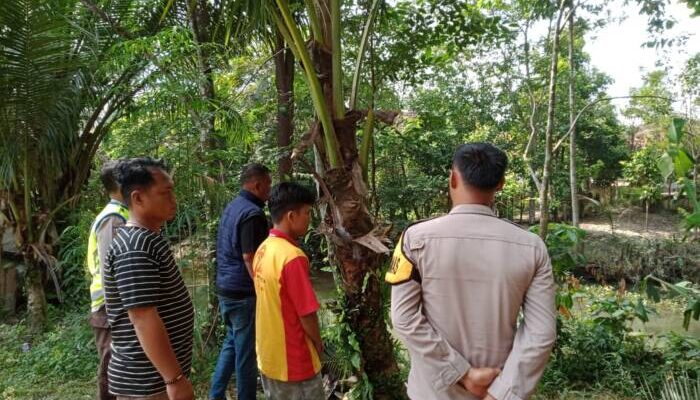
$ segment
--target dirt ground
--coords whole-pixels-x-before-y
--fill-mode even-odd
[[[592,232],[601,232],[634,237],[679,239],[683,238],[682,219],[677,213],[663,210],[655,213],[649,213],[647,220],[644,210],[640,207],[631,207],[629,208],[623,208],[612,211],[610,215],[597,215],[593,217],[585,218],[580,225],[582,229]]]

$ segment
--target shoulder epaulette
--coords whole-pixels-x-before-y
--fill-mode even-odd
[[[414,226],[440,217],[441,216],[415,221],[405,228],[394,250],[389,271],[385,274],[385,281],[392,285],[396,285],[414,280],[419,283],[421,283],[421,277],[416,267],[415,262],[403,251],[403,240],[408,229]]]

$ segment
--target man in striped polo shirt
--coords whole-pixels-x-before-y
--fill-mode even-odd
[[[108,368],[109,390],[120,400],[194,400],[192,385],[188,378],[191,368],[194,313],[190,297],[167,241],[160,233],[161,226],[175,216],[176,206],[172,180],[163,162],[149,158],[137,158],[123,161],[117,167],[116,176],[131,215],[126,225],[118,229],[110,249],[104,276],[105,297],[109,321],[112,327],[112,356]]]
[[[266,398],[273,400],[324,400],[323,387],[319,372],[321,367],[319,357],[323,350],[317,314],[319,306],[309,278],[309,260],[297,244],[296,239],[305,234],[308,228],[315,196],[310,190],[294,183],[282,183],[273,188],[268,202],[274,226],[269,236],[259,247],[254,258],[254,282],[257,299],[256,310],[256,345],[258,363]]]

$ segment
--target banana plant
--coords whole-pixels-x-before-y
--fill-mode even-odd
[[[696,162],[690,154],[690,153],[683,145],[684,128],[686,121],[681,118],[674,118],[669,127],[667,135],[668,143],[668,147],[665,153],[661,155],[658,161],[658,167],[666,181],[674,177],[680,188],[678,197],[685,193],[693,209],[692,213],[685,216],[684,223],[686,232],[697,231],[700,227],[700,201],[698,201],[697,188],[694,179],[689,176],[695,168]]]
[[[656,302],[661,301],[661,288],[668,296],[675,297],[684,297],[687,303],[686,309],[684,310],[683,329],[688,330],[691,318],[697,321],[700,320],[700,289],[695,285],[688,281],[684,281],[674,284],[665,281],[651,275],[649,275],[644,280],[642,284],[642,289],[646,291],[647,297]]]

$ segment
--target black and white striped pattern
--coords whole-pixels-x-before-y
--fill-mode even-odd
[[[118,229],[111,245],[103,277],[107,312],[112,330],[112,354],[108,371],[110,392],[117,395],[132,396],[146,396],[162,392],[166,389],[163,379],[146,355],[138,340],[127,312],[129,308],[155,306],[165,326],[173,349],[184,373],[189,375],[192,359],[192,344],[194,317],[192,302],[184,282],[175,262],[168,241],[160,235],[147,229],[133,226],[126,226]]]

